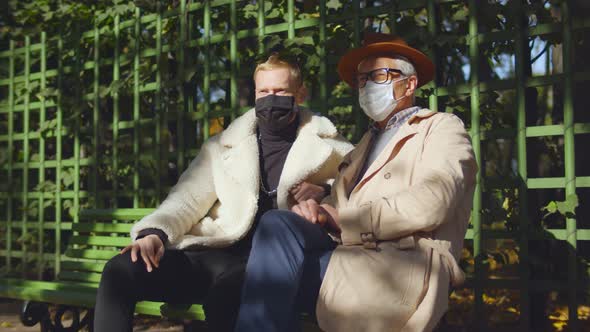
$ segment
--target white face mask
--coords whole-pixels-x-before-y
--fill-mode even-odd
[[[377,122],[382,121],[396,108],[399,101],[407,96],[404,96],[398,99],[394,98],[392,86],[393,82],[388,84],[378,84],[368,80],[363,88],[359,88],[359,104],[367,116]],[[406,77],[401,80],[407,79]]]

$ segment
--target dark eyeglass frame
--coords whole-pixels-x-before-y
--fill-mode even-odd
[[[357,73],[354,78],[354,82],[357,88],[363,88],[369,80],[377,84],[389,84],[393,82],[395,78],[389,73],[397,73],[401,76],[399,78],[407,77],[401,70],[394,68],[378,68],[371,71],[363,73]],[[375,81],[374,74],[378,72],[384,70],[386,71],[386,79],[383,81]],[[364,79],[363,83],[359,82],[359,76],[364,75]]]

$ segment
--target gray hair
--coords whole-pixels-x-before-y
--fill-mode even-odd
[[[413,64],[405,57],[398,55],[396,55],[391,58],[396,59],[399,65],[399,68],[405,76],[409,76],[417,74],[416,70]]]
[[[398,55],[394,55],[392,58],[396,60],[403,75],[407,76],[408,77],[413,75],[416,76],[416,80],[418,81],[418,78],[416,70],[414,66],[410,61],[410,60],[405,57]],[[412,103],[414,104],[416,98],[414,93],[412,97]]]

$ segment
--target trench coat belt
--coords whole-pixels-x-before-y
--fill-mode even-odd
[[[450,242],[446,241],[436,240],[419,236],[415,236],[415,239],[418,245],[432,249],[440,255],[443,261],[447,266],[450,272],[451,282],[452,286],[456,287],[462,284],[465,280],[465,274],[459,266],[455,258],[450,251]]]
[[[404,237],[393,241],[389,241],[393,246],[401,250],[404,250],[421,246],[426,248],[430,248],[441,256],[443,262],[447,267],[449,269],[451,282],[452,286],[456,287],[464,283],[465,279],[465,274],[459,266],[455,258],[450,251],[450,242],[443,240],[436,240],[429,237],[424,237],[430,233],[421,234],[421,235],[416,234]],[[372,233],[362,233],[361,237],[364,249],[376,249],[378,246],[378,242]]]

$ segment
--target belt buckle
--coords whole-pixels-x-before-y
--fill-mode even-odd
[[[377,249],[377,242],[376,238],[372,232],[365,232],[367,233],[362,233],[360,234],[362,243],[363,243],[363,247],[366,249],[373,249],[373,250]]]

